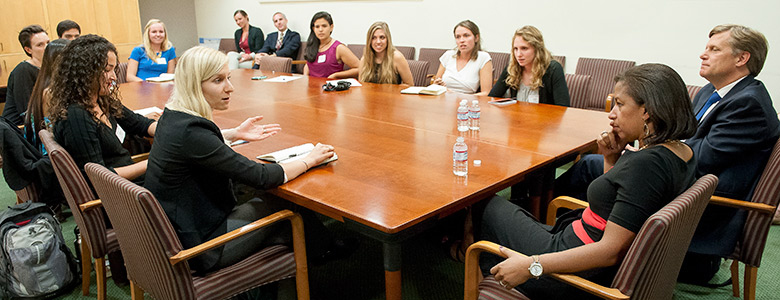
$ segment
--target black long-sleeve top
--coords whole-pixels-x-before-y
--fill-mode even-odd
[[[545,73],[542,77],[542,85],[539,89],[539,103],[559,105],[562,106],[570,106],[570,97],[562,66],[556,61],[552,60]],[[506,68],[502,73],[489,93],[489,97],[503,97],[509,88],[511,98],[515,98],[517,94],[517,90],[508,86],[505,81],[508,76]]]
[[[123,113],[121,118],[109,117],[111,127],[93,119],[92,114],[80,105],[73,104],[68,107],[66,119],[55,122],[53,127],[55,140],[71,155],[78,166],[83,171],[84,165],[88,162],[98,163],[115,172],[114,168],[130,165],[134,163],[129,152],[124,147],[116,135],[117,124],[121,126],[128,135],[148,136],[148,128],[154,121],[138,114],[123,106]]]
[[[6,104],[2,116],[15,125],[23,125],[23,120],[22,114],[26,112],[28,102],[37,79],[39,68],[26,61],[21,61],[10,74],[8,79],[7,88]]]
[[[144,186],[155,195],[175,229],[183,247],[189,248],[225,233],[227,229],[226,219],[237,203],[232,188],[232,180],[263,189],[273,188],[282,184],[284,180],[284,171],[279,164],[264,164],[253,161],[234,151],[225,144],[220,129],[211,121],[204,118],[173,110],[166,109],[158,121],[153,145],[150,154]],[[219,260],[220,251],[209,251],[189,261],[192,268],[196,270],[208,270]]]

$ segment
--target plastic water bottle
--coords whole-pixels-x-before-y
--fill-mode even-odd
[[[480,120],[481,110],[478,103],[478,100],[474,100],[473,99],[472,104],[469,108],[470,128],[471,130],[475,130],[476,131],[480,129]]]
[[[458,137],[454,145],[453,150],[453,173],[458,176],[466,176],[468,172],[468,146],[464,141],[464,137]]]
[[[458,131],[463,132],[468,131],[469,129],[469,111],[467,106],[468,102],[465,99],[460,102],[460,105],[457,110],[457,127]]]

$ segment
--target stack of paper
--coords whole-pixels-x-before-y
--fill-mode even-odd
[[[174,74],[168,73],[163,73],[159,75],[161,76],[148,78],[147,77],[146,81],[153,82],[163,82],[170,81],[174,80]]]

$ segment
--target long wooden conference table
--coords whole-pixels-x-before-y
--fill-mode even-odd
[[[235,88],[228,110],[214,112],[214,121],[222,128],[234,127],[250,116],[263,115],[265,123],[280,123],[283,130],[267,140],[235,146],[234,150],[252,159],[259,155],[305,143],[326,143],[334,146],[339,159],[326,165],[315,168],[270,192],[297,204],[347,224],[351,228],[383,243],[386,299],[401,299],[401,253],[404,240],[432,226],[440,219],[521,181],[527,173],[559,163],[563,159],[593,148],[596,135],[608,126],[607,114],[601,112],[547,105],[522,103],[501,107],[488,104],[490,97],[480,97],[449,92],[438,96],[408,95],[399,93],[406,86],[365,83],[345,91],[327,92],[321,89],[326,79],[305,77],[286,82],[270,82],[251,80],[252,76],[266,75],[270,78],[285,74],[255,70],[233,70],[231,80]],[[132,109],[156,106],[162,109],[175,83],[122,83],[120,91],[124,104]],[[463,133],[457,132],[456,111],[460,99],[479,100],[481,108],[481,130]],[[452,171],[453,146],[457,137],[464,135],[468,146],[469,168],[467,177],[456,177]],[[481,166],[474,166],[473,160],[481,160]]]

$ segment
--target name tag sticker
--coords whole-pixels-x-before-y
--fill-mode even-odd
[[[162,57],[158,58],[155,61],[156,64],[166,64],[166,58]]]
[[[320,63],[324,63],[326,60],[326,55],[324,54],[318,57],[318,61],[316,62]]]

